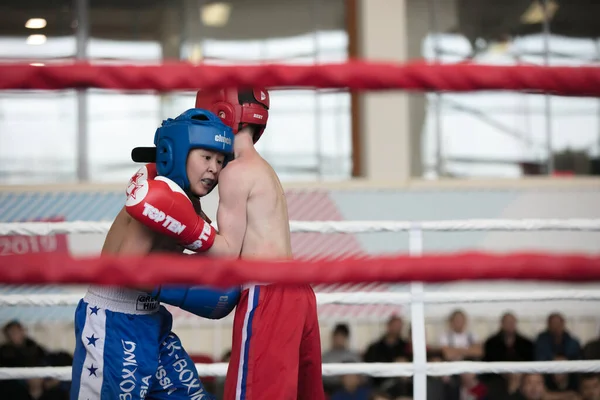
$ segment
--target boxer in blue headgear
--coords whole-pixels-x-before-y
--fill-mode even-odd
[[[234,135],[231,128],[223,123],[219,117],[206,110],[195,108],[186,111],[174,119],[163,120],[162,126],[157,129],[154,140],[155,148],[135,148],[132,152],[132,161],[156,163],[156,170],[159,176],[167,177],[178,185],[185,191],[190,191],[199,197],[205,195],[213,189],[217,182],[217,178],[215,172],[207,174],[202,165],[202,159],[206,160],[210,156],[218,157],[218,161],[223,168],[233,157],[233,147]],[[205,152],[191,152],[195,149],[201,149]]]
[[[187,192],[191,192],[200,197],[209,193],[216,185],[219,171],[233,158],[233,147],[234,135],[232,129],[223,123],[220,118],[207,110],[195,108],[186,111],[174,119],[166,119],[156,131],[154,139],[155,148],[137,148],[132,151],[133,161],[155,162],[157,175],[167,178]],[[230,291],[216,290],[203,287],[159,286],[150,293],[154,298],[206,318],[217,319],[226,316],[231,310],[232,298],[236,302],[239,295],[238,287]],[[220,165],[206,168],[215,158]],[[201,217],[210,222],[207,216],[201,212]],[[172,191],[168,190],[166,196]]]
[[[78,305],[75,317],[76,345],[72,370],[71,398],[118,399],[140,400],[145,398],[178,400],[213,399],[204,388],[191,358],[172,329],[172,315],[158,301],[176,306],[204,318],[215,319],[223,318],[236,307],[240,294],[240,288],[221,289],[206,287],[165,286],[156,288],[128,288],[91,285]],[[106,237],[102,251],[102,255],[144,255],[155,252],[182,253],[182,248],[177,241],[164,234],[145,227],[144,223],[132,217],[127,208],[136,202],[146,208],[160,224],[188,232],[191,226],[183,226],[160,208],[176,196],[202,222],[210,220],[202,213],[198,197],[204,196],[216,186],[221,168],[233,157],[233,133],[217,116],[203,109],[190,109],[174,119],[168,119],[156,130],[154,143],[157,147],[133,149],[132,157],[136,162],[148,162],[131,179],[127,188],[127,199],[124,207],[115,219]]]

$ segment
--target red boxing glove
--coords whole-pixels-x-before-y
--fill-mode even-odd
[[[128,186],[127,192],[128,196],[125,204],[127,212],[135,219],[156,232],[175,238],[185,247],[193,251],[200,252],[207,251],[214,243],[216,232],[212,226],[196,214],[193,204],[182,189],[171,180],[162,176],[152,178],[153,169],[146,166],[140,169],[133,177]]]
[[[126,191],[128,198],[131,194],[135,198],[137,191],[142,184],[149,179],[154,179],[158,174],[156,170],[156,164],[152,163],[149,163],[142,167],[133,175],[128,184]]]

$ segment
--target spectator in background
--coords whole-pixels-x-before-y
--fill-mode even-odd
[[[377,341],[371,344],[366,351],[364,358],[365,362],[392,362],[399,357],[407,357],[407,342],[401,338],[401,334],[403,326],[403,322],[401,318],[397,316],[393,316],[388,320],[386,333]]]
[[[413,384],[412,377],[408,376],[400,376],[386,379],[380,384],[380,390],[388,394],[392,399],[405,398],[412,398],[413,394]],[[411,360],[404,356],[396,358],[395,362],[402,363],[407,363]]]
[[[392,362],[399,357],[406,357],[407,353],[408,345],[406,341],[402,339],[401,335],[403,326],[403,322],[401,318],[397,316],[393,316],[388,320],[386,332],[379,340],[373,343],[368,347],[364,357],[364,362]],[[372,378],[372,383],[376,388],[383,382],[383,378]]]
[[[42,394],[37,400],[68,400],[69,398],[70,382],[62,382],[58,380],[50,378],[48,378],[42,381]],[[71,366],[73,362],[73,358],[72,355],[65,352],[57,352],[53,353],[50,353],[47,358],[47,365],[56,367]]]
[[[484,344],[484,355],[483,360],[488,362],[533,361],[534,349],[533,342],[518,333],[516,317],[510,313],[505,313],[501,318],[500,327],[499,331],[488,338]],[[517,392],[520,382],[520,376],[517,374],[506,374],[498,375],[490,374],[483,377],[488,387],[489,393],[489,400],[503,400],[511,394]]]
[[[13,320],[4,326],[3,331],[6,341],[0,348],[0,365],[7,367],[28,367],[41,366],[45,364],[46,352],[47,351],[27,336],[25,329],[19,321]]]
[[[46,351],[34,341],[27,337],[25,329],[19,321],[14,320],[7,323],[3,328],[3,332],[6,342],[0,346],[0,367],[32,367],[45,365]],[[40,396],[43,392],[42,379],[33,379],[28,381],[22,380],[10,380],[0,381],[0,398],[4,399],[19,400],[28,400],[32,399],[31,393]]]
[[[336,363],[357,362],[361,361],[360,356],[355,352],[349,349],[350,331],[347,324],[337,324],[332,333],[332,342],[331,349],[325,352],[322,356],[322,363]],[[325,392],[329,394],[338,391],[341,387],[342,384],[340,376],[324,376],[323,381]]]
[[[563,397],[576,397],[576,395],[579,391],[578,378],[577,374],[558,373],[554,374],[550,374],[545,376],[545,385],[548,392],[555,393],[559,393],[569,395]],[[568,359],[561,355],[557,355],[554,359],[556,361],[563,361]]]
[[[27,337],[26,330],[19,321],[11,321],[2,328],[6,341],[0,348],[0,367],[21,367],[52,366],[56,367],[71,366],[73,358],[68,352],[48,352],[34,341]],[[27,380],[0,381],[0,398],[15,400],[68,400],[70,382],[64,382],[54,379],[35,378]]]
[[[450,376],[427,376],[427,400],[459,400],[459,392],[457,382]],[[443,356],[441,351],[428,351],[427,356],[428,362],[443,362]]]
[[[449,326],[449,330],[441,335],[439,342],[441,348],[445,359],[449,361],[459,361],[467,358],[478,359],[482,357],[483,353],[482,347],[474,333],[467,329],[467,319],[465,313],[460,310],[455,310],[450,316],[448,320]]]
[[[487,400],[488,388],[478,379],[476,374],[472,373],[465,373],[460,375],[459,400]]]
[[[540,374],[524,374],[522,378],[520,390],[516,393],[508,398],[510,400],[546,400],[546,389],[545,389],[543,376]]]
[[[522,375],[517,373],[506,373],[498,375],[492,375],[482,376],[482,380],[485,382],[488,389],[488,400],[505,400],[518,391],[521,385]]]
[[[29,389],[26,381],[10,380],[0,380],[0,398],[4,399],[17,400],[31,400],[31,397],[29,393]]]
[[[506,384],[503,391],[500,392],[502,395],[501,399],[504,400],[516,394],[519,390],[521,386],[523,378],[523,374],[519,373],[514,373],[510,374],[503,374]],[[490,400],[492,400],[492,396],[490,396]],[[490,389],[490,395],[492,392]]]
[[[369,400],[394,400],[387,394],[383,392],[375,391],[374,392],[373,391],[369,397]]]
[[[347,324],[337,324],[332,332],[332,340],[331,349],[327,351],[321,356],[324,363],[360,362],[360,355],[349,348],[350,334],[349,328]]]
[[[600,400],[600,378],[594,374],[588,375],[582,375],[580,382],[580,390],[581,400]]]
[[[548,361],[552,360],[558,355],[563,355],[568,359],[573,360],[580,359],[581,353],[580,342],[568,332],[566,331],[564,317],[558,313],[553,313],[548,316],[547,323],[547,330],[539,334],[535,342],[535,360],[540,361]]]
[[[330,400],[368,400],[371,393],[371,388],[365,384],[365,378],[356,374],[341,375],[342,388],[332,395]]]
[[[484,353],[483,360],[489,362],[514,361],[533,361],[534,357],[534,349],[533,342],[520,334],[517,329],[517,319],[512,313],[505,313],[501,318],[500,329],[497,333],[491,336],[485,341],[484,348]]]
[[[597,337],[597,338],[587,343],[584,347],[582,352],[583,358],[583,359],[588,360],[600,360],[600,337]]]

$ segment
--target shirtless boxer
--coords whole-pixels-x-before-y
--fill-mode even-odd
[[[322,380],[320,337],[315,295],[310,285],[287,286],[275,284],[246,285],[235,313],[232,352],[225,384],[224,400],[278,399],[283,400],[325,400]],[[219,232],[214,232],[213,246],[204,249],[212,256],[238,256],[242,258],[279,259],[292,258],[288,212],[285,194],[277,175],[268,162],[261,157],[254,145],[263,132],[250,126],[236,132],[234,144],[234,159],[223,172],[220,178],[217,223]],[[221,108],[213,99],[222,93],[206,93],[198,92],[196,107],[207,108],[227,121],[227,108]],[[255,99],[261,105],[269,108],[269,100],[267,91],[254,91]]]
[[[173,317],[157,300],[179,306],[185,310],[205,318],[221,318],[230,313],[239,298],[239,288],[220,290],[204,288],[157,287],[150,296],[146,291],[126,288],[91,286],[80,302],[75,315],[76,346],[72,371],[71,399],[95,400],[100,399],[131,400],[140,399],[207,400],[212,398],[204,389],[192,360],[183,348],[177,336],[171,330]],[[156,133],[152,157],[159,164],[148,164],[137,172],[128,184],[126,205],[113,222],[103,246],[102,254],[144,255],[153,252],[182,252],[183,248],[173,239],[150,230],[127,214],[126,208],[141,203],[148,215],[174,229],[182,228],[171,215],[160,214],[153,206],[161,203],[146,192],[150,182],[154,187],[154,197],[162,190],[169,195],[175,189],[204,218],[198,198],[213,190],[223,166],[232,154],[233,132],[215,116],[203,110],[194,110],[186,112],[174,120],[166,120]],[[181,188],[189,191],[187,196]],[[180,186],[171,184],[175,180]]]
[[[222,172],[219,185],[218,232],[195,214],[190,206],[178,201],[182,223],[196,227],[194,232],[202,232],[197,238],[190,236],[183,238],[175,233],[170,234],[187,246],[194,240],[194,250],[216,256],[284,259],[292,257],[287,206],[283,189],[274,170],[255,150],[254,145],[263,132],[264,126],[232,124],[243,110],[257,121],[266,121],[269,99],[267,90],[240,91],[228,89],[215,92],[198,92],[196,107],[205,108],[220,116],[236,133],[234,144],[235,157]],[[309,285],[290,286],[262,284],[245,286],[235,313],[232,351],[225,387],[224,400],[242,400],[265,399],[290,400],[294,399],[321,400],[325,398],[322,383],[320,337],[316,308],[315,294]]]

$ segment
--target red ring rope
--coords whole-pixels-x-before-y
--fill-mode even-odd
[[[429,64],[421,61],[405,64],[359,61],[353,61],[343,64],[297,65],[226,66],[194,65],[187,63],[169,63],[162,65],[95,65],[84,63],[58,64],[42,66],[32,66],[28,64],[0,64],[0,89],[41,89],[50,90],[74,88],[101,88],[105,89],[165,91],[234,86],[345,88],[368,90],[403,89],[423,91],[435,90],[440,91],[519,90],[551,93],[561,95],[600,97],[600,67],[490,66],[465,64]]]
[[[215,259],[200,256],[154,255],[147,257],[98,257],[77,259],[65,254],[41,254],[0,257],[0,282],[14,284],[51,283],[92,283],[118,285],[153,285],[163,283],[186,284],[204,284],[216,286],[227,286],[255,282],[286,283],[290,284],[311,283],[407,282],[412,281],[435,282],[462,280],[493,280],[506,279],[585,282],[600,279],[600,256],[570,255],[558,255],[527,253],[500,255],[476,253],[458,253],[453,254],[418,257],[403,256],[389,257],[351,258],[339,260],[319,260],[310,262],[294,260],[284,262],[255,260]]]

